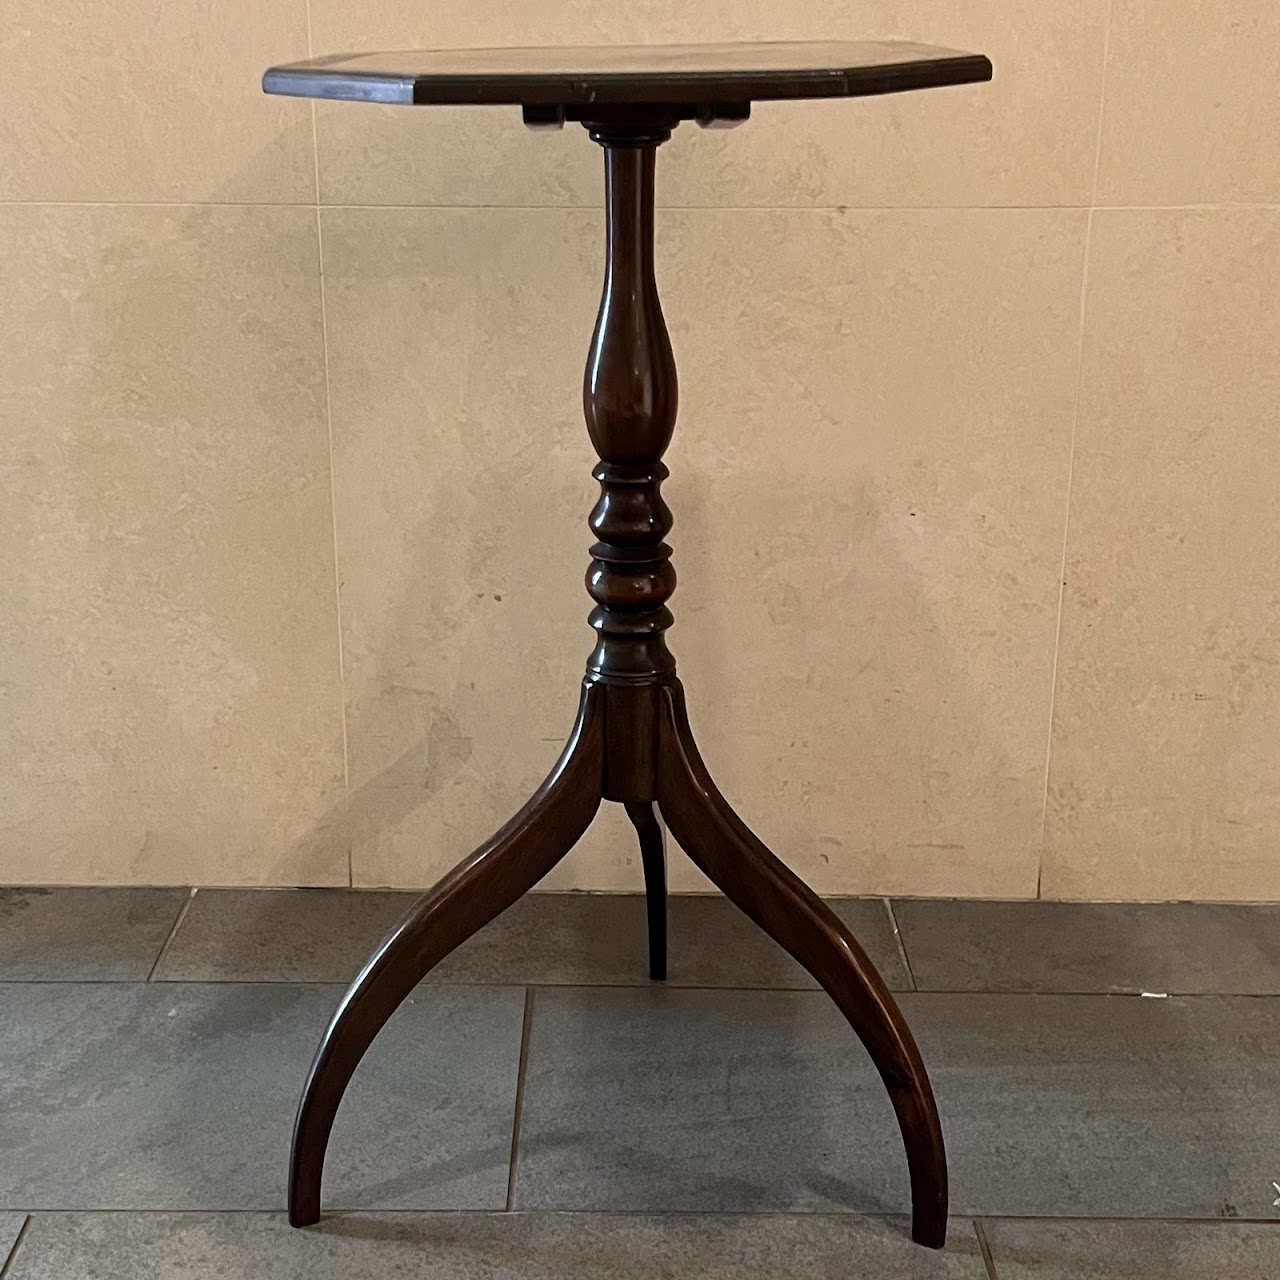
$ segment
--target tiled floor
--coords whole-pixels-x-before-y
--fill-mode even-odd
[[[347,980],[412,899],[384,893],[0,889],[0,1279],[5,1280],[294,1280],[518,1280],[822,1277],[880,1280],[1278,1280],[1280,1271],[1280,912],[1277,908],[849,901],[836,904],[901,998],[933,1076],[948,1140],[954,1214],[949,1249],[937,1256],[906,1241],[906,1171],[890,1108],[870,1064],[834,1008],[789,959],[720,899],[674,900],[670,983],[647,983],[640,900],[548,894],[525,900],[444,964],[391,1021],[357,1074],[334,1131],[325,1187],[330,1214],[318,1229],[291,1231],[280,1213],[292,1110],[310,1054]]]

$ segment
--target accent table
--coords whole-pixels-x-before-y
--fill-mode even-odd
[[[721,891],[797,960],[829,994],[865,1045],[888,1091],[901,1130],[910,1172],[913,1240],[936,1249],[944,1244],[947,1224],[947,1172],[942,1133],[930,1084],[915,1042],[895,1002],[857,941],[831,910],[752,833],[719,793],[695,745],[665,632],[674,621],[666,604],[677,583],[665,538],[674,520],[660,492],[677,406],[676,370],[654,278],[654,184],[656,151],[681,121],[724,126],[747,120],[752,101],[867,96],[990,80],[992,64],[984,57],[900,41],[460,50],[332,56],[270,69],[262,85],[267,93],[395,104],[505,104],[521,106],[526,124],[540,128],[580,122],[604,152],[607,232],[603,294],[587,360],[583,400],[601,494],[588,520],[595,537],[586,578],[597,642],[589,658],[575,726],[551,775],[519,813],[424,896],[369,960],[343,999],[323,1037],[306,1082],[293,1134],[288,1216],[295,1227],[318,1221],[324,1154],[342,1095],[364,1053],[387,1020],[431,968],[540,881],[582,836],[603,799],[623,804],[638,834],[646,889],[651,978],[662,981],[666,968],[666,875],[661,817],[686,854]]]

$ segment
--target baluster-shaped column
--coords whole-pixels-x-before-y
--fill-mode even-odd
[[[588,522],[598,541],[592,546],[586,586],[596,605],[589,619],[599,638],[588,664],[588,674],[610,683],[656,684],[672,677],[676,666],[663,637],[673,618],[666,604],[677,583],[665,538],[674,521],[659,489],[668,472],[661,458],[671,439],[677,411],[676,369],[654,277],[654,181],[656,148],[670,136],[670,125],[614,127],[592,123],[590,136],[604,148],[606,180],[607,260],[604,287],[584,377],[584,408],[590,438],[601,460],[593,472],[602,492]]]

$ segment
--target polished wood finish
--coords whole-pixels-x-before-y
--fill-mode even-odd
[[[766,83],[747,55],[733,54],[692,93],[688,74],[675,98],[662,98],[679,74],[671,66],[583,73],[601,95],[588,106],[567,106],[564,96],[534,99],[534,122],[580,118],[603,151],[606,186],[606,271],[584,378],[583,405],[601,493],[588,519],[594,537],[586,579],[596,644],[589,657],[576,726],[553,773],[519,814],[425,896],[370,960],[341,1003],[322,1040],[305,1087],[294,1131],[288,1213],[294,1226],[318,1221],[324,1153],[341,1097],[359,1061],[387,1019],[431,968],[544,877],[581,837],[603,799],[623,804],[638,836],[646,884],[651,977],[666,975],[666,875],[662,817],[686,854],[726,896],[798,961],[832,998],[870,1054],[893,1103],[910,1169],[913,1239],[934,1248],[944,1245],[947,1221],[947,1168],[938,1114],[922,1059],[901,1013],[861,947],[836,915],[748,829],[716,788],[696,748],[666,633],[674,621],[668,604],[677,583],[666,538],[674,521],[661,492],[677,409],[676,368],[654,278],[655,155],[674,127],[691,113],[742,119],[748,103],[744,75],[757,96],[803,95],[796,78],[820,73],[795,56]],[[419,92],[507,93],[564,81],[564,73],[544,66],[520,75],[497,67],[443,72],[434,65],[403,72],[405,101],[459,101],[463,98],[418,98]],[[276,69],[275,89],[346,97],[356,71],[350,59],[306,64],[306,72]],[[929,71],[983,78],[971,57],[963,65],[932,51],[916,60]],[[879,75],[904,63],[863,46],[864,61]],[[843,93],[889,91],[883,87],[855,89],[847,67]],[[364,68],[362,86],[390,72]],[[530,101],[519,97],[479,97],[467,100]]]
[[[717,789],[699,755],[687,719],[683,688],[674,680],[663,691],[659,738],[658,804],[673,836],[692,861],[733,903],[788,952],[816,979],[832,998],[866,1048],[889,1093],[907,1153],[913,1204],[913,1239],[937,1249],[945,1244],[948,1197],[947,1168],[942,1133],[932,1090],[919,1052],[902,1014],[867,955],[835,913],[753,834]]]
[[[651,981],[665,981],[667,976],[667,927],[665,838],[655,805],[651,803],[625,802],[625,809],[637,833],[640,847],[646,898],[647,922]]]
[[[584,686],[576,725],[552,773],[520,812],[424,896],[364,966],[336,1010],[311,1066],[295,1121],[288,1187],[289,1221],[296,1227],[318,1222],[323,1162],[330,1133],[342,1096],[361,1058],[389,1017],[434,966],[533,887],[566,855],[588,827],[600,804],[604,735],[603,690],[590,682]]]
[[[262,84],[268,93],[395,104],[512,104],[541,109],[590,110],[603,104],[677,106],[683,119],[717,115],[717,104],[745,104],[758,100],[868,96],[990,80],[993,69],[984,56],[902,41],[836,41],[682,45],[432,50],[334,55],[270,68]]]
[[[666,603],[677,585],[669,548],[663,540],[674,522],[659,488],[669,472],[661,460],[674,432],[678,398],[675,364],[654,278],[655,147],[669,136],[674,120],[657,119],[641,128],[592,123],[591,136],[604,147],[606,190],[606,270],[602,296],[584,375],[583,404],[589,437],[601,460],[593,472],[602,492],[588,522],[598,540],[591,548],[586,588],[597,605],[588,618],[600,639],[588,662],[589,673],[616,681],[649,684],[676,671],[664,634],[674,621]]]

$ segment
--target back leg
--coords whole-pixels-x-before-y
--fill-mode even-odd
[[[638,834],[643,868],[646,896],[650,973],[651,981],[665,981],[667,974],[666,858],[663,830],[653,802],[625,802],[625,809]]]

